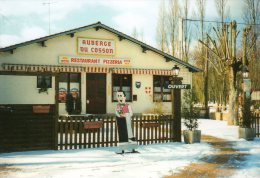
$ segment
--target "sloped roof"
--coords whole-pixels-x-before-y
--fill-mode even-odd
[[[143,51],[149,50],[161,55],[165,58],[167,62],[172,61],[173,61],[188,68],[190,72],[199,72],[202,70],[190,64],[179,59],[153,47],[142,42],[136,39],[125,34],[105,25],[100,22],[99,22],[92,24],[74,29],[54,34],[36,39],[24,42],[6,47],[2,48],[0,48],[0,52],[6,52],[11,51],[11,52],[17,48],[21,47],[35,43],[43,43],[48,40],[54,38],[61,36],[67,35],[74,36],[75,33],[87,30],[93,28],[97,30],[102,29],[104,29],[115,34],[119,37],[120,41],[125,39],[130,41],[141,46],[143,49]]]

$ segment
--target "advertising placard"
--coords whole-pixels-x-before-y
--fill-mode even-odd
[[[104,57],[100,57],[88,56],[84,57],[78,56],[59,56],[59,63],[62,64],[72,64],[89,65],[110,65],[123,66],[127,66],[131,65],[131,60],[126,58],[122,58]]]

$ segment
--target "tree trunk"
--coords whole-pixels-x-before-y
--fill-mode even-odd
[[[232,67],[229,71],[229,81],[230,85],[229,90],[230,88],[229,97],[229,114],[228,125],[237,125],[238,111],[238,102],[237,100],[238,96],[238,92],[235,86],[236,85],[234,80],[235,78],[234,73],[232,69]]]

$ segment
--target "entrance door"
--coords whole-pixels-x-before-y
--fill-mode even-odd
[[[88,73],[86,78],[87,88],[86,94],[87,98],[86,105],[86,112],[90,114],[105,114],[106,112],[106,74],[100,73],[96,73],[94,74]]]

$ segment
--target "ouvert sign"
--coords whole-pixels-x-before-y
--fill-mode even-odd
[[[191,88],[190,84],[167,84],[169,85],[165,85],[164,88],[167,89],[191,89]]]

